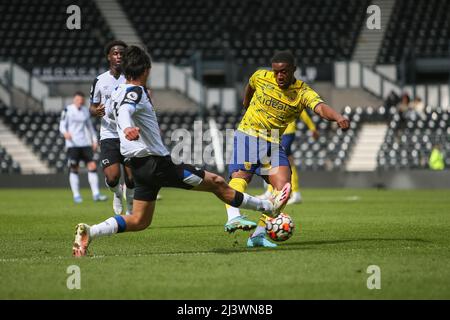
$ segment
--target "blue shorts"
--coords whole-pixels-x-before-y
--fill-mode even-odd
[[[292,149],[291,147],[295,139],[295,133],[291,134],[288,134],[282,135],[281,144],[284,149],[287,156],[293,155],[292,154]]]
[[[240,131],[236,131],[234,135],[234,142],[233,157],[230,162],[229,167],[229,175],[240,170],[261,176],[265,176],[269,174],[269,170],[281,166],[286,166],[290,167],[289,161],[283,147],[277,143],[272,143],[260,138],[248,135]]]

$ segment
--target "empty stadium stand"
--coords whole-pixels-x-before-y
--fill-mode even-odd
[[[321,135],[317,142],[311,136],[303,122],[298,122],[297,138],[293,146],[293,150],[297,165],[301,165],[304,170],[343,170],[359,127],[361,116],[356,113],[346,113],[352,120],[351,129],[346,132],[336,129],[335,124],[322,120],[317,115],[312,116]],[[59,172],[64,172],[67,167],[66,153],[64,149],[64,140],[58,129],[60,113],[23,111],[3,107],[0,111],[0,116],[9,127],[38,154],[41,159]],[[171,139],[174,130],[185,129],[194,137],[194,125],[196,120],[201,120],[196,113],[187,111],[174,113],[157,113],[164,142],[171,150],[178,142]],[[202,126],[203,133],[209,129],[208,119],[212,117],[216,121],[218,129],[223,132],[227,129],[235,129],[241,118],[242,114],[232,114],[220,113],[213,110],[206,114]],[[233,146],[224,139],[223,144],[223,150],[225,154],[230,153]],[[203,151],[211,142],[207,139],[202,139]],[[208,169],[217,171],[217,165],[204,165]],[[99,130],[99,122],[95,120],[95,125]]]
[[[27,111],[19,111],[12,109],[6,109],[3,114],[3,118],[6,124],[9,125],[10,129],[29,145],[33,148],[34,152],[39,155],[41,159],[46,161],[50,166],[55,168],[60,172],[66,168],[66,154],[64,151],[64,140],[59,133],[59,114],[55,113],[50,113]]]
[[[97,68],[105,63],[103,47],[113,36],[94,2],[89,0],[79,0],[75,1],[65,0],[58,1],[50,0],[35,1],[21,0],[16,1],[0,2],[0,10],[2,17],[0,24],[0,33],[2,37],[2,45],[0,49],[0,59],[11,59],[29,70],[38,66],[66,67],[70,66],[75,67],[83,66],[85,68],[93,67]],[[81,30],[69,30],[66,26],[66,19],[70,16],[65,12],[72,3],[78,5],[81,10]]]
[[[380,148],[377,159],[379,169],[383,170],[396,169],[428,169],[428,160],[433,145],[439,143],[443,148],[446,159],[446,165],[450,167],[450,112],[438,108],[434,109],[428,107],[422,115],[411,113],[404,115],[400,115],[395,107],[388,109],[381,107],[377,109],[366,107],[351,108],[346,107],[344,113],[351,121],[351,128],[345,132],[337,128],[335,124],[321,119],[316,115],[311,115],[320,133],[319,139],[315,142],[304,123],[299,121],[297,125],[297,138],[292,147],[296,165],[307,171],[344,171],[356,138],[363,123],[370,122],[384,122],[389,124],[389,128],[386,134],[385,141]],[[58,127],[60,113],[29,112],[20,111],[0,106],[0,116],[6,124],[34,150],[39,157],[59,172],[64,172],[67,166],[63,137],[59,134]],[[196,120],[201,120],[195,112],[188,112],[168,113],[160,112],[158,115],[164,143],[171,149],[180,141],[172,141],[172,133],[178,129],[185,129],[194,137],[194,126]],[[216,122],[218,129],[223,132],[227,129],[235,129],[241,118],[242,114],[227,114],[211,110],[205,116],[202,126],[203,133],[209,129],[208,120],[211,116]],[[7,155],[4,149],[0,147],[0,159],[1,172],[20,172],[20,166]],[[233,146],[224,139],[223,144],[223,150],[226,154],[231,152]],[[202,139],[202,151],[212,142],[208,139]],[[206,169],[217,171],[217,166],[213,165],[203,165]],[[191,146],[198,141],[191,140]],[[99,121],[95,122],[98,130]]]
[[[309,132],[305,124],[298,120],[297,127],[296,139],[292,148],[296,164],[300,166],[305,170],[343,170],[358,130],[361,116],[350,112],[345,115],[352,119],[351,128],[345,132],[336,128],[336,125],[321,119],[316,115],[311,116],[321,134],[319,138],[316,142]],[[171,135],[174,130],[181,127],[191,131],[193,130],[193,121],[196,119],[195,114],[187,114],[183,115],[175,114],[160,114],[160,121],[165,143],[172,148],[176,145],[177,141],[171,141]],[[236,129],[240,120],[243,115],[237,114],[223,114],[212,111],[207,114],[206,118],[212,117],[217,123],[217,128],[223,132],[227,129]],[[228,154],[232,153],[232,143],[227,144],[224,138],[223,150]],[[205,120],[202,125],[205,132],[209,127]],[[210,143],[209,141],[203,141],[203,147]],[[215,166],[206,168],[217,170]]]
[[[15,161],[14,160],[4,147],[2,147],[1,142],[0,140],[0,173],[4,174],[5,173],[21,173],[21,168],[19,164]],[[0,119],[2,118],[1,117],[4,113],[6,109],[6,106],[0,102]]]
[[[0,144],[0,173],[4,174],[5,173],[21,173],[21,169],[19,164],[12,159],[12,158],[2,146]]]
[[[185,65],[189,64],[190,58],[196,50],[201,50],[204,60],[222,60],[229,53],[239,65],[267,65],[275,50],[291,49],[303,64],[331,63],[334,59],[350,59],[369,1],[349,0],[336,1],[322,0],[305,0],[301,2],[290,0],[273,1],[269,0],[237,0],[221,1],[195,0],[176,0],[172,1],[156,0],[150,2],[143,0],[120,0],[123,8],[146,46],[151,49],[152,54],[156,60]]]
[[[297,123],[296,139],[292,146],[295,163],[304,170],[324,170],[329,171],[333,170],[340,171],[344,170],[346,162],[354,144],[355,138],[359,129],[361,116],[355,114],[347,113],[346,116],[352,119],[351,128],[345,132],[340,129],[333,123],[323,120],[318,115],[313,115],[312,118],[321,135],[316,142],[309,132],[305,124],[301,121]]]
[[[397,0],[383,42],[378,58],[378,63],[385,64],[398,63],[406,55],[411,55],[424,58],[448,57],[449,53],[450,31],[449,27],[450,13],[450,2],[437,0],[418,0],[413,2],[406,0]]]
[[[426,107],[424,114],[411,113],[402,115],[397,111],[395,107],[392,107],[389,128],[386,134],[385,143],[382,145],[378,155],[378,164],[380,169],[423,169],[428,168],[428,161],[434,144],[440,144],[446,157],[445,159],[446,167],[450,166],[450,112],[437,108]]]

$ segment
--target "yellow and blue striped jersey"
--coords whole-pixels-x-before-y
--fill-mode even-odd
[[[249,84],[255,91],[249,106],[238,127],[239,130],[249,135],[259,137],[271,142],[279,143],[281,136],[285,131],[287,126],[298,118],[303,113],[302,111],[306,108],[313,110],[318,104],[323,102],[319,95],[304,82],[300,80],[297,80],[285,90],[278,87],[273,71],[265,70],[258,70],[250,77]],[[277,135],[275,130],[279,130]]]

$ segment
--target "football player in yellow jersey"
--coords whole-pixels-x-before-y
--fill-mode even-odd
[[[283,134],[281,140],[281,145],[285,151],[289,161],[292,173],[291,178],[292,189],[290,198],[287,205],[303,202],[299,188],[297,167],[296,167],[292,153],[292,145],[295,139],[296,128],[296,120],[295,120],[289,124]],[[318,139],[319,134],[314,123],[311,118],[305,109],[301,114],[300,119],[305,123],[308,128],[312,133],[314,139]],[[258,198],[265,199],[269,199],[273,192],[273,186],[266,184],[266,191]]]
[[[289,162],[284,150],[280,145],[280,139],[289,123],[297,119],[305,108],[311,109],[321,117],[330,121],[336,121],[339,127],[346,131],[349,127],[349,120],[324,103],[320,96],[301,80],[295,79],[294,74],[296,68],[295,57],[288,51],[280,51],[272,59],[272,70],[258,70],[251,77],[246,87],[243,105],[246,111],[234,136],[234,143],[233,158],[229,167],[231,178],[229,185],[236,190],[242,192],[246,189],[254,174],[260,175],[266,182],[274,187],[274,203],[280,204],[280,212],[290,197],[291,185],[291,171]],[[247,241],[247,247],[275,247],[275,244],[266,239],[266,231],[265,227],[267,216],[263,215],[260,219],[255,231]],[[237,229],[236,225],[242,225],[238,222],[244,218],[237,207],[227,206],[228,221],[225,225],[225,230],[232,233]]]

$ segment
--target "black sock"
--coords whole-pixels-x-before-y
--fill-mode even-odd
[[[243,193],[239,192],[240,191],[235,191],[235,196],[230,205],[237,208],[240,207],[243,201],[244,197]]]

